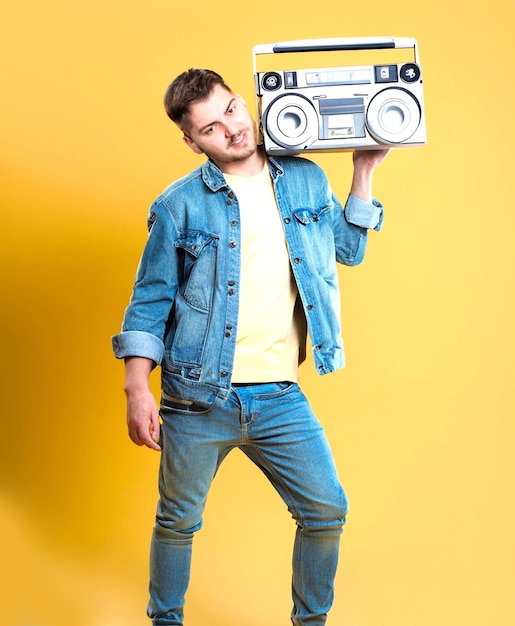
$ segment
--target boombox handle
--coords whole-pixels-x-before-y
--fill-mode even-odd
[[[254,74],[257,74],[256,59],[256,55],[265,54],[329,51],[350,50],[385,49],[404,48],[412,48],[414,51],[414,61],[419,64],[417,42],[414,38],[377,37],[369,37],[367,38],[343,38],[321,39],[299,40],[256,45],[253,49],[253,56]]]

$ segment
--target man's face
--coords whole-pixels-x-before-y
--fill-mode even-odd
[[[219,85],[216,85],[207,100],[198,102],[191,105],[184,132],[184,139],[191,149],[198,154],[204,153],[216,163],[226,173],[236,172],[240,166],[255,156],[257,149],[255,125],[242,99]]]

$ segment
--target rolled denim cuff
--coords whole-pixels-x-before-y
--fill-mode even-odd
[[[345,206],[345,215],[347,222],[354,224],[363,228],[372,229],[377,231],[381,230],[383,219],[383,206],[379,201],[374,198],[371,204],[350,193]]]
[[[141,331],[125,331],[112,337],[112,345],[115,357],[120,359],[125,357],[134,356],[146,358],[153,360],[156,364],[160,364],[164,353],[164,343],[157,337],[149,333]]]

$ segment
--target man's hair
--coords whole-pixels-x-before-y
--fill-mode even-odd
[[[212,70],[191,68],[176,77],[168,87],[165,94],[164,101],[165,110],[170,119],[179,126],[179,128],[183,129],[192,104],[196,102],[207,100],[213,89],[217,85],[219,85],[231,93],[231,90],[225,83],[223,78],[218,74]]]

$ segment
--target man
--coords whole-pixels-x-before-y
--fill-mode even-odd
[[[335,197],[322,170],[307,159],[292,157],[268,158],[257,144],[256,127],[241,97],[230,90],[218,74],[209,70],[190,69],[176,78],[165,95],[165,110],[182,132],[185,143],[196,153],[209,157],[202,166],[171,185],[152,204],[149,216],[149,237],[139,265],[132,298],[125,315],[121,333],[112,338],[116,357],[125,359],[128,430],[133,442],[162,452],[159,485],[160,494],[151,548],[149,616],[155,625],[182,625],[185,594],[189,581],[193,535],[202,525],[202,515],[210,485],[224,457],[236,446],[261,468],[286,504],[297,525],[293,559],[291,622],[297,626],[322,626],[332,603],[340,537],[348,506],[325,434],[297,383],[299,362],[304,358],[306,330],[310,335],[316,369],[323,375],[345,365],[340,327],[336,261],[352,266],[362,261],[369,228],[380,229],[383,207],[371,197],[372,173],[388,151],[355,152],[351,191],[344,210]],[[159,409],[149,388],[149,375],[156,364],[161,364],[162,395]]]

